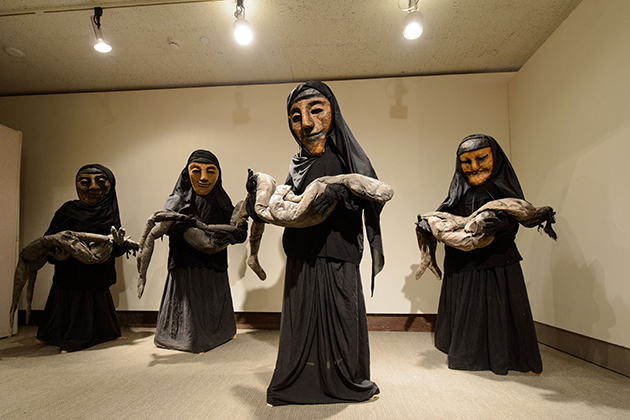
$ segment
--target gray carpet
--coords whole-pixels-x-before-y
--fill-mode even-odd
[[[541,345],[544,368],[543,377],[513,372],[506,376],[498,376],[488,372],[466,372],[449,370],[446,366],[446,357],[434,348],[430,333],[371,332],[372,378],[381,388],[380,398],[365,403],[306,406],[266,407],[265,393],[275,362],[279,331],[241,330],[235,340],[201,355],[159,349],[153,346],[153,329],[128,329],[123,331],[126,339],[103,344],[80,352],[59,354],[57,348],[35,344],[35,327],[22,327],[17,336],[0,340],[0,419],[152,419],[362,419],[625,419],[630,418],[630,379]]]

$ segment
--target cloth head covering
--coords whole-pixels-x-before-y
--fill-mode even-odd
[[[376,173],[368,157],[359,144],[342,116],[338,103],[335,96],[327,85],[319,81],[310,81],[299,85],[292,90],[287,99],[287,109],[289,128],[300,148],[299,152],[293,157],[290,165],[289,174],[285,183],[302,189],[301,185],[313,163],[318,157],[310,154],[302,145],[291,129],[290,108],[303,91],[314,89],[323,95],[330,102],[332,115],[331,126],[327,136],[326,147],[332,145],[347,171],[351,173],[357,173],[377,179]],[[384,258],[380,226],[380,214],[385,204],[366,200],[364,215],[368,240],[370,245],[372,260],[372,279],[371,290],[373,295],[375,277],[382,269],[384,265]]]
[[[109,233],[112,226],[120,229],[121,225],[119,211],[115,187],[116,183],[114,175],[111,170],[104,166],[99,164],[88,164],[80,168],[75,177],[75,181],[80,173],[89,169],[96,169],[104,173],[110,181],[111,187],[107,195],[94,204],[90,205],[80,200],[74,200],[66,202],[56,213],[70,217],[98,228],[105,232]],[[55,228],[51,227],[49,231]]]
[[[514,198],[525,199],[516,174],[509,160],[496,140],[490,136],[482,134],[475,134],[466,137],[460,142],[457,153],[455,173],[450,185],[448,196],[438,208],[437,211],[451,212],[457,205],[461,199],[471,187],[461,167],[459,156],[464,153],[487,147],[491,147],[493,155],[493,168],[490,177],[486,182],[490,182],[494,184],[503,195],[501,198],[514,197]]]
[[[231,212],[233,207],[230,199],[228,195],[222,187],[222,171],[217,157],[209,151],[200,149],[193,152],[189,157],[185,167],[181,172],[173,191],[166,200],[164,209],[194,216],[202,222],[207,223],[210,216],[210,212],[214,204],[217,204],[221,210]],[[219,175],[217,181],[209,194],[202,196],[195,193],[191,183],[188,171],[188,166],[194,162],[208,164],[214,164],[219,170]]]

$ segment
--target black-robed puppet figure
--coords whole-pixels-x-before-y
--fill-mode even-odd
[[[194,225],[194,218],[206,224],[229,224],[234,207],[228,195],[222,187],[222,172],[217,156],[206,150],[196,150],[191,154],[185,167],[182,171],[171,195],[167,198],[164,209],[190,216],[189,221],[177,221],[169,228],[169,242],[168,274],[159,310],[154,342],[159,347],[197,353],[201,353],[223,344],[236,336],[236,327],[231,293],[227,270],[228,266],[227,249],[213,254],[204,253],[192,247],[182,236],[186,229]],[[243,243],[247,235],[247,223],[233,233],[234,243]],[[225,235],[225,241],[231,241],[230,235]],[[216,239],[221,233],[215,233]]]
[[[362,212],[365,213],[367,232],[373,258],[373,276],[381,270],[384,262],[380,235],[379,218],[382,204],[360,199],[349,192],[343,185],[328,185],[325,191],[313,204],[319,213],[324,214],[334,202],[338,202],[329,218],[319,225],[306,228],[284,228],[283,245],[287,257],[279,348],[275,370],[267,392],[267,402],[272,405],[295,404],[316,404],[365,401],[380,392],[378,386],[370,380],[369,348],[366,313],[359,267],[363,249],[363,235]],[[322,176],[349,173],[357,173],[377,178],[373,167],[343,119],[335,97],[327,85],[320,82],[309,82],[297,86],[288,97],[287,108],[290,128],[300,148],[290,164],[290,172],[286,182],[296,194],[301,194],[310,182]]]
[[[80,350],[121,336],[115,309],[109,287],[116,282],[115,257],[122,255],[129,249],[124,245],[115,244],[109,259],[99,264],[84,264],[68,254],[58,249],[49,260],[55,267],[52,286],[45,307],[37,335],[38,342],[59,346],[62,352]],[[119,229],[121,225],[115,187],[116,182],[113,173],[107,168],[97,163],[80,167],[76,177],[77,192],[80,199],[66,202],[56,212],[45,235],[49,235],[67,230],[109,235],[112,227]]]
[[[453,369],[470,370],[491,370],[497,374],[507,374],[509,370],[538,373],[542,373],[542,363],[523,275],[520,264],[521,258],[514,241],[519,224],[503,212],[499,212],[496,218],[487,222],[484,233],[490,235],[494,234],[496,239],[487,246],[470,251],[462,251],[445,245],[444,276],[439,303],[435,335],[435,344],[438,349],[448,354],[448,366]],[[518,179],[508,159],[496,141],[490,136],[476,134],[464,138],[458,147],[455,173],[450,186],[448,197],[437,210],[461,216],[467,216],[489,201],[510,197],[525,199]]]

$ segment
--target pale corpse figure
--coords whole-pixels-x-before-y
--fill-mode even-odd
[[[379,393],[379,387],[370,380],[370,362],[366,312],[359,269],[363,246],[363,232],[362,213],[365,217],[373,264],[373,276],[382,269],[384,262],[381,240],[379,217],[384,204],[359,198],[342,185],[326,185],[323,191],[313,202],[314,210],[324,215],[335,205],[328,219],[314,226],[298,228],[289,226],[284,230],[283,245],[287,257],[279,347],[276,365],[267,393],[267,402],[271,405],[298,404],[317,404],[364,401]],[[356,173],[376,178],[373,167],[343,119],[335,97],[327,85],[320,82],[309,82],[297,86],[288,97],[287,108],[290,129],[299,147],[299,152],[293,157],[286,182],[295,194],[302,194],[310,183],[320,177]]]
[[[466,370],[490,370],[497,374],[505,375],[511,370],[540,374],[543,369],[535,330],[520,262],[521,258],[514,240],[520,223],[524,226],[531,227],[547,222],[545,232],[555,239],[551,224],[555,221],[553,210],[549,207],[536,208],[525,201],[519,181],[508,159],[496,141],[490,136],[479,134],[464,138],[457,149],[456,169],[447,198],[436,211],[420,217],[417,230],[420,247],[435,249],[435,237],[445,243],[444,276],[439,303],[435,335],[435,346],[448,355],[448,368]],[[423,260],[417,274],[418,278],[428,265],[439,278],[440,272],[435,265],[434,254],[429,258],[424,251]]]

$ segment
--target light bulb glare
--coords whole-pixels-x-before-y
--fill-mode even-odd
[[[94,45],[94,49],[99,52],[104,53],[111,52],[112,48],[109,44],[105,43],[102,39],[99,38],[97,43]]]
[[[423,17],[421,13],[417,11],[414,11],[407,14],[404,21],[404,27],[403,34],[405,38],[411,40],[416,39],[422,34],[423,30]]]
[[[250,25],[246,19],[242,18],[237,18],[233,25],[234,36],[237,42],[241,45],[248,45],[252,42],[253,38],[253,33]]]

